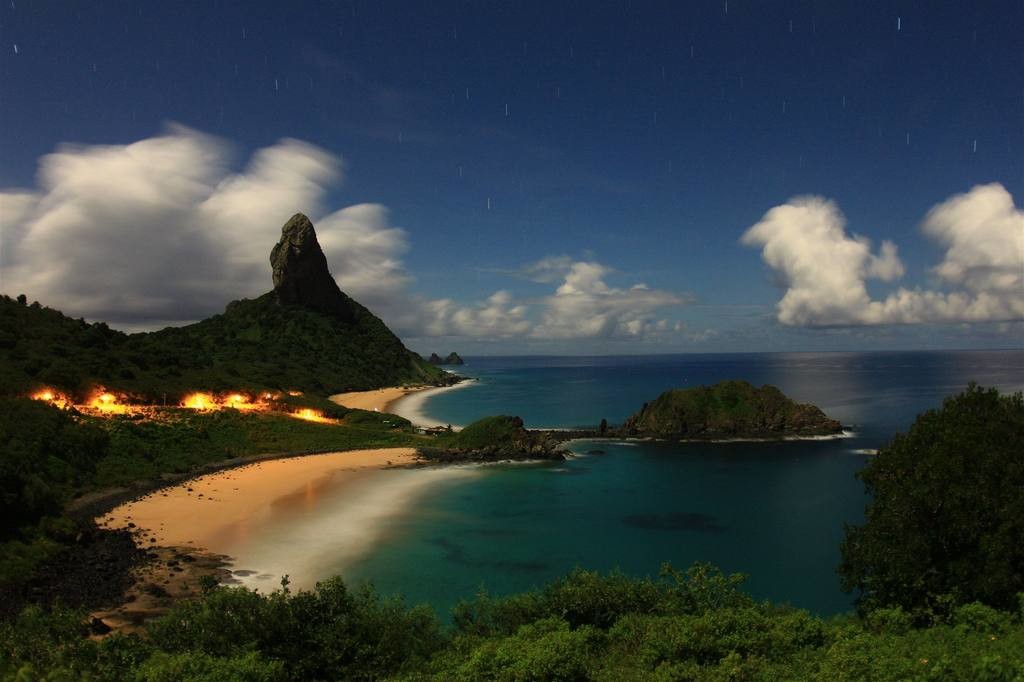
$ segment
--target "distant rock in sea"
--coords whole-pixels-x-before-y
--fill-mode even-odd
[[[455,352],[451,352],[444,358],[440,357],[437,353],[431,353],[428,362],[435,365],[464,365],[464,360]]]
[[[766,385],[758,388],[745,381],[725,381],[711,386],[668,390],[626,420],[621,430],[626,436],[649,437],[671,440],[742,438],[761,438],[765,439],[839,434],[842,430],[841,423],[828,417],[817,406],[797,403],[783,394],[777,387]]]

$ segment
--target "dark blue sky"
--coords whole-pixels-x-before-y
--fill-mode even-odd
[[[390,208],[390,223],[404,228],[409,249],[402,257],[412,293],[471,306],[497,290],[510,290],[516,301],[539,306],[562,280],[539,282],[509,274],[550,255],[603,264],[607,286],[626,290],[637,281],[690,302],[657,309],[653,318],[684,322],[692,337],[658,340],[658,348],[707,350],[696,332],[707,329],[724,349],[1021,345],[1012,313],[905,325],[832,322],[779,325],[774,309],[793,276],[767,266],[757,246],[741,246],[738,239],[770,209],[800,195],[818,194],[835,202],[847,218],[847,232],[896,243],[905,272],[899,281],[868,281],[870,296],[879,300],[900,286],[949,291],[957,282],[935,280],[948,245],[921,235],[921,223],[931,208],[980,184],[998,183],[1021,204],[1024,185],[1024,2],[685,2],[470,3],[314,2],[50,3],[15,0],[1,9],[0,188],[35,188],[38,160],[62,144],[121,145],[155,137],[172,121],[233,143],[236,170],[257,150],[290,136],[344,158],[344,181],[329,187],[324,211],[370,201]],[[559,351],[563,342],[532,334],[470,335],[469,348]],[[591,350],[622,350],[627,337],[609,328],[583,340]],[[410,326],[411,336],[431,336]]]

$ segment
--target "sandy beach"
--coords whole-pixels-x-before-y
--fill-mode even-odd
[[[250,525],[273,513],[274,508],[297,501],[314,505],[318,495],[328,486],[335,490],[341,485],[347,486],[374,469],[412,464],[418,458],[414,448],[390,448],[331,453],[265,461],[205,475],[181,484],[156,491],[138,500],[121,505],[96,521],[103,527],[133,529],[141,546],[184,546],[221,553],[250,530]]]
[[[429,417],[422,411],[423,405],[428,398],[439,392],[455,390],[472,386],[476,381],[469,379],[450,386],[391,387],[367,391],[342,393],[330,396],[330,400],[347,408],[370,410],[395,414],[409,420],[414,426],[428,428],[448,425]],[[463,425],[451,424],[457,430]]]
[[[431,387],[426,390],[409,393],[395,400],[388,405],[388,411],[409,420],[415,426],[428,428],[442,426],[451,426],[456,431],[462,428],[465,424],[448,424],[428,416],[424,411],[424,405],[428,399],[438,393],[468,388],[477,384],[476,379],[467,379],[451,386]]]
[[[419,387],[391,387],[367,391],[351,392],[343,393],[330,396],[330,400],[338,404],[351,409],[360,409],[372,411],[387,412],[390,405],[401,398],[407,395],[432,388],[424,385]]]

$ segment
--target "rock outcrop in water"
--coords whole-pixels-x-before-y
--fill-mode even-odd
[[[357,303],[341,291],[329,270],[326,258],[318,242],[314,227],[306,215],[297,213],[283,225],[281,238],[271,251],[270,260],[273,271],[274,295],[279,304],[286,305],[299,305],[318,312],[330,315],[346,322],[353,322],[358,314]]]
[[[531,460],[564,460],[566,453],[560,442],[548,432],[526,430],[521,417],[501,415],[482,418],[442,441],[437,448],[420,448],[420,455],[427,459],[438,462]]]
[[[622,435],[673,440],[737,438],[761,438],[766,439],[839,434],[842,430],[840,422],[828,417],[814,405],[797,403],[786,396],[776,387],[768,385],[758,388],[745,381],[725,381],[714,385],[666,391],[653,401],[645,404],[639,412],[628,418],[621,429]]]
[[[453,351],[443,358],[436,353],[431,353],[428,362],[435,365],[463,365],[464,361],[457,353]]]

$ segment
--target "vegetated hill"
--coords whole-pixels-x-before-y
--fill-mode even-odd
[[[463,461],[486,461],[539,459],[564,460],[565,454],[559,441],[551,437],[550,433],[525,429],[522,419],[516,416],[499,415],[481,418],[457,432],[438,436],[431,447],[420,449],[421,455],[430,460],[446,462]]]
[[[176,401],[181,394],[196,390],[300,390],[324,394],[401,384],[444,382],[446,374],[407,349],[377,316],[337,288],[308,218],[299,213],[283,227],[282,238],[272,253],[275,289],[256,299],[231,302],[224,313],[184,327],[131,335],[112,330],[103,323],[90,324],[64,316],[61,312],[5,296],[0,299],[0,392],[21,393],[45,384],[79,395],[98,385],[135,394],[142,399]]]
[[[767,438],[793,436],[827,435],[841,432],[841,424],[825,415],[818,407],[808,404],[799,404],[786,396],[776,387],[768,385],[758,388],[745,381],[725,381],[711,386],[668,390],[626,420],[622,430],[628,435],[670,439],[748,437]]]

